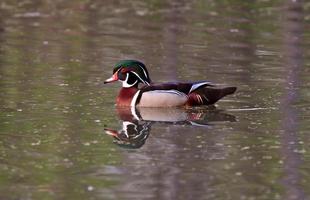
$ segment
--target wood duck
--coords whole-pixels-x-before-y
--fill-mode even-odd
[[[117,98],[116,103],[117,106],[134,107],[136,106],[141,107],[168,107],[191,106],[210,105],[227,95],[232,94],[236,91],[237,87],[230,87],[218,88],[209,81],[187,82],[172,82],[156,84],[151,81],[149,74],[145,66],[142,62],[135,60],[122,60],[116,64],[115,68],[114,68],[112,77],[104,81],[105,84],[117,81],[122,81],[122,87]]]

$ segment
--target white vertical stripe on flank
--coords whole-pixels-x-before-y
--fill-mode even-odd
[[[141,91],[139,90],[138,90],[133,97],[133,98],[130,105],[131,107],[135,107],[136,105],[137,99]]]

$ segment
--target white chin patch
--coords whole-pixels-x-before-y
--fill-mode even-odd
[[[138,82],[136,80],[133,84],[129,84],[125,81],[122,81],[122,87],[129,88],[133,86]]]
[[[126,78],[123,82],[122,80],[122,87],[129,88],[135,85],[138,81],[137,80],[132,84],[128,84],[129,73],[126,74]]]

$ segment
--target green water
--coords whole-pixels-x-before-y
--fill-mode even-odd
[[[124,1],[96,1],[82,0],[78,1],[50,0],[41,1],[29,0],[16,1],[2,0],[0,4],[0,199],[77,199],[203,199],[310,199],[310,135],[310,4],[306,1],[283,1],[261,0],[251,2],[218,0],[168,1]],[[195,80],[208,80],[216,83],[237,86],[238,92],[217,103],[216,108],[207,108],[138,110],[141,119],[127,119],[123,113],[131,115],[132,110],[117,110],[113,103],[121,84],[103,85],[103,81],[111,75],[114,64],[119,60],[128,58],[142,60],[148,68],[153,81]],[[116,135],[107,134],[108,130]]]

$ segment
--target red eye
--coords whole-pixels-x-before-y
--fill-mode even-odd
[[[128,70],[124,68],[120,70],[122,71],[120,72],[124,73],[128,72]]]
[[[125,72],[131,71],[125,68],[122,68],[121,71],[123,73],[127,73]]]

